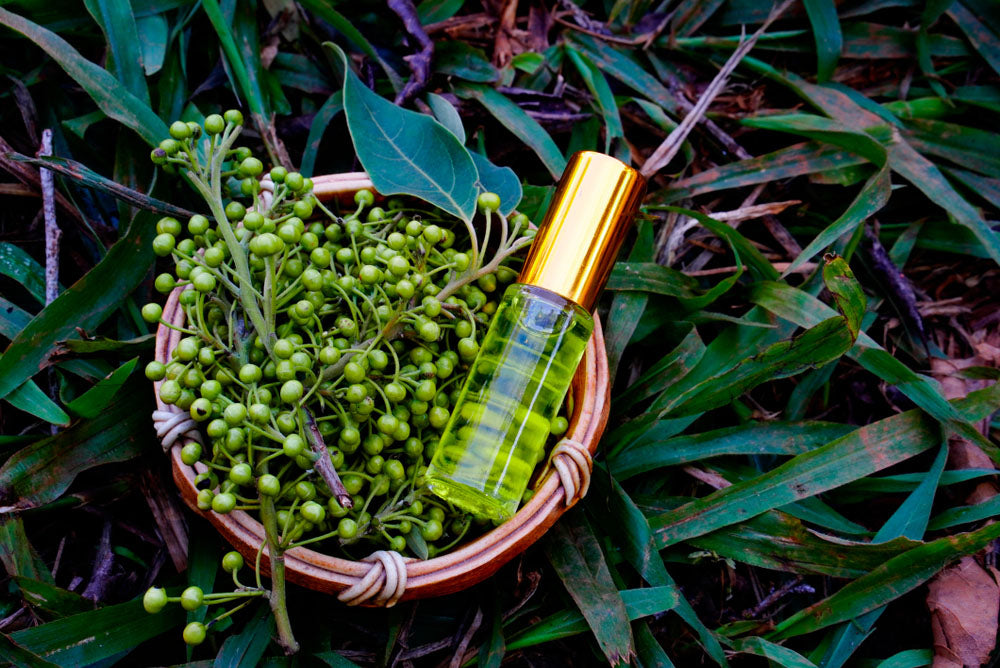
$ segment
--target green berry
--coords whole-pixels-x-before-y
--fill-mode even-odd
[[[222,559],[222,566],[223,570],[230,573],[241,569],[244,564],[244,560],[241,554],[235,551],[227,552]]]
[[[216,135],[222,133],[225,127],[225,120],[220,114],[212,114],[205,118],[205,131],[210,135]]]
[[[484,211],[496,211],[500,208],[501,202],[498,194],[490,192],[485,192],[478,195],[477,202],[479,208]]]
[[[203,590],[199,587],[195,586],[190,586],[183,591],[181,595],[181,604],[184,609],[190,611],[196,610],[203,604],[204,596]]]
[[[169,256],[175,247],[175,238],[172,234],[164,233],[163,234],[159,234],[153,239],[152,246],[154,252],[157,256],[162,257]]]
[[[225,208],[225,213],[227,218],[232,221],[238,221],[243,219],[246,213],[246,208],[241,202],[230,202]]]
[[[340,538],[346,540],[353,538],[357,535],[358,527],[356,522],[352,519],[345,517],[338,522],[337,532]]]
[[[211,503],[211,507],[214,512],[222,514],[226,514],[232,511],[235,508],[237,500],[234,494],[228,492],[224,492],[213,496]]]
[[[162,588],[150,587],[145,593],[143,597],[143,607],[148,613],[153,614],[160,612],[167,605],[167,596],[166,591]]]
[[[303,189],[305,180],[301,174],[297,172],[290,172],[285,176],[284,181],[285,186],[290,190],[297,193]]]
[[[141,311],[142,318],[149,323],[155,323],[159,321],[162,316],[162,307],[158,304],[151,303],[144,305]]]
[[[259,478],[257,486],[260,495],[273,497],[279,495],[281,488],[281,484],[278,478],[271,474],[265,474]]]
[[[203,623],[197,622],[191,622],[185,626],[182,635],[183,639],[186,644],[194,646],[199,645],[206,639],[207,633],[206,627]]]
[[[363,207],[370,207],[374,202],[374,194],[369,189],[363,189],[355,192],[354,199],[355,203]]]
[[[238,126],[242,125],[244,121],[243,114],[238,110],[234,109],[230,109],[225,112],[223,117],[226,122],[234,125]]]

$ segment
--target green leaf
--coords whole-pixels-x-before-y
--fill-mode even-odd
[[[754,636],[734,641],[733,648],[737,652],[765,657],[768,661],[787,668],[816,668],[816,665],[793,650],[771,642],[760,637]]]
[[[627,52],[606,42],[578,32],[570,32],[568,35],[570,42],[582,51],[603,71],[630,87],[638,94],[655,103],[667,112],[674,113],[678,111],[675,96],[652,74],[645,68],[633,60]]]
[[[13,390],[5,399],[14,407],[40,418],[50,423],[60,425],[67,425],[70,421],[70,416],[42,391],[34,381],[29,380]]]
[[[456,41],[444,40],[436,42],[433,61],[433,67],[439,73],[460,78],[470,82],[487,83],[496,81],[499,75],[497,69],[491,64],[482,51],[471,46],[463,41]]]
[[[300,171],[305,176],[315,176],[315,161],[318,156],[323,135],[333,118],[343,110],[343,91],[338,91],[327,99],[313,118],[307,139]]]
[[[154,259],[150,245],[155,232],[152,214],[140,213],[132,222],[125,236],[112,247],[98,265],[72,286],[63,292],[25,327],[11,343],[0,362],[0,397],[5,397],[19,385],[36,374],[54,351],[56,342],[79,337],[77,328],[85,330],[94,329],[120,305],[145,276]]]
[[[149,93],[142,64],[141,45],[135,20],[129,0],[85,0],[88,9],[106,36],[117,77],[127,90],[146,105],[150,105]]]
[[[948,445],[943,444],[930,470],[916,489],[900,506],[874,537],[875,543],[902,536],[915,540],[922,538],[926,530],[936,490],[948,456]],[[882,607],[871,611],[856,619],[846,622],[834,631],[831,642],[822,662],[823,668],[840,668],[850,657],[853,652],[871,632],[874,625],[886,608]]]
[[[19,645],[59,665],[66,666],[83,666],[93,664],[132,649],[143,642],[178,626],[183,618],[183,609],[173,604],[154,616],[144,612],[140,599],[129,602],[71,616],[10,634],[10,638]]]
[[[63,617],[92,610],[96,607],[95,602],[84,598],[78,594],[58,587],[50,582],[45,582],[22,576],[14,576],[13,580],[27,603],[36,609],[59,617]]]
[[[514,211],[521,202],[522,194],[521,184],[515,172],[510,167],[501,167],[494,164],[486,157],[474,151],[469,151],[478,173],[478,182],[483,191],[495,193],[500,196],[501,205],[500,212],[507,217]]]
[[[333,7],[331,3],[326,0],[301,0],[301,4],[321,18],[332,26],[363,53],[381,66],[395,91],[402,90],[403,82],[396,71],[384,60],[370,43],[351,21]]]
[[[946,401],[936,386],[929,379],[914,372],[879,346],[874,340],[862,332],[855,346],[847,355],[866,369],[888,383],[897,386],[901,392],[936,419],[977,444],[994,457],[998,449],[971,424],[960,416],[953,405]],[[784,284],[768,282],[761,282],[754,286],[750,298],[752,302],[762,306],[781,317],[802,326],[814,326],[823,318],[829,317],[834,311],[814,297],[803,291]]]
[[[836,5],[833,0],[804,0],[803,4],[811,24],[816,45],[817,61],[817,79],[821,82],[831,79],[841,52],[843,41]]]
[[[46,661],[36,654],[22,647],[16,643],[6,634],[0,633],[0,655],[9,661],[9,665],[19,668],[57,668],[56,664]]]
[[[934,650],[930,649],[912,649],[900,652],[885,660],[877,664],[876,668],[919,668],[932,665],[934,658]]]
[[[886,205],[891,193],[889,171],[888,167],[882,167],[866,181],[864,186],[842,215],[812,239],[786,270],[783,275],[787,275],[793,272],[841,237],[851,234],[860,225]]]
[[[507,650],[515,650],[587,632],[588,628],[587,621],[578,610],[564,610],[532,624],[528,629],[512,637],[507,644]],[[619,592],[629,620],[633,620],[670,610],[678,604],[678,593],[675,587],[653,587],[649,588],[626,590]]]
[[[161,14],[155,14],[136,18],[136,27],[139,37],[141,52],[141,61],[146,76],[150,76],[158,72],[162,69],[166,54],[169,35],[169,27],[166,17]]]
[[[475,99],[504,126],[535,152],[554,178],[558,181],[566,165],[566,160],[551,137],[540,124],[508,98],[493,88],[488,86],[467,83],[455,85],[455,94],[465,99]]]
[[[57,355],[89,355],[107,352],[115,352],[123,355],[147,352],[153,350],[156,334],[145,334],[129,340],[117,340],[101,337],[85,340],[72,339],[58,343]]]
[[[455,15],[461,8],[465,0],[423,0],[417,7],[417,13],[421,23],[424,26],[445,20]]]
[[[592,630],[602,651],[612,665],[627,661],[634,653],[632,634],[624,604],[619,593],[615,587],[596,536],[580,511],[571,511],[546,534],[543,545],[546,555]]]
[[[314,654],[313,656],[332,668],[359,668],[358,664],[353,662],[334,651],[327,651]]]
[[[608,358],[609,377],[613,380],[616,378],[618,366],[625,349],[631,338],[648,301],[648,295],[638,291],[620,291],[615,293],[605,327],[605,341]],[[629,262],[649,262],[653,260],[653,234],[651,222],[645,220],[638,220],[636,241],[628,257]]]
[[[169,133],[166,124],[139,98],[134,95],[105,70],[82,57],[70,44],[54,33],[5,9],[0,8],[0,23],[24,35],[41,48],[66,71],[68,75],[88,93],[102,111],[136,132],[151,146],[157,145]]]
[[[59,497],[69,486],[80,472],[102,464],[126,460],[139,455],[149,439],[142,434],[149,428],[148,413],[152,393],[149,385],[137,378],[123,394],[120,400],[91,420],[83,420],[53,436],[37,441],[13,454],[0,469],[0,503],[4,504],[3,512],[41,506]]]
[[[134,358],[120,366],[108,376],[100,381],[77,398],[67,404],[67,408],[77,416],[85,418],[94,418],[109,407],[111,401],[130,375],[138,362],[138,358]]]
[[[257,668],[274,632],[275,621],[269,607],[265,604],[259,604],[257,612],[245,625],[242,631],[237,634],[233,634],[226,638],[213,664],[214,668]]]
[[[716,191],[771,182],[796,176],[823,172],[865,163],[865,159],[854,153],[840,149],[839,147],[819,142],[809,142],[795,145],[760,156],[705,170],[694,175],[677,181],[660,193],[663,201],[670,202]],[[655,195],[649,199],[658,200]]]
[[[605,130],[605,142],[604,153],[610,153],[612,141],[616,139],[624,139],[624,133],[617,103],[611,90],[602,72],[587,56],[568,45],[566,51],[589,91],[594,98],[603,117]]]
[[[463,145],[466,141],[466,136],[461,117],[455,107],[445,98],[435,93],[428,93],[426,96],[428,105],[436,119],[450,131],[451,131]]]
[[[255,78],[251,79],[243,54],[237,44],[233,29],[233,20],[226,18],[221,9],[217,0],[202,0],[202,6],[218,37],[220,45],[239,88],[239,92],[246,99],[252,114],[258,118],[266,122],[267,118],[263,96],[259,83]]]
[[[46,563],[38,556],[26,535],[21,516],[5,514],[0,517],[0,560],[9,577],[23,577],[49,584],[54,584],[54,580]]]
[[[993,524],[973,532],[944,537],[917,547],[887,561],[864,576],[847,584],[833,595],[794,614],[776,625],[772,638],[779,639],[805,634],[854,617],[880,607],[917,587],[932,577],[954,559],[977,551],[1000,536],[1000,524]]]
[[[940,436],[933,424],[920,410],[913,410],[869,424],[825,445],[795,457],[774,469],[751,480],[739,482],[669,512],[650,518],[650,525],[656,533],[660,548],[748,519],[768,510],[817,494],[871,474],[922,452],[939,442]],[[969,418],[975,420],[992,411],[1000,397],[1000,384],[975,393],[964,399],[951,402]]]
[[[665,390],[680,378],[687,374],[700,360],[706,349],[696,329],[692,325],[683,340],[673,349],[649,367],[625,390],[612,398],[615,410],[626,411],[647,399]],[[615,296],[628,295],[632,293],[624,292]]]
[[[8,242],[0,242],[0,273],[12,279],[26,289],[39,304],[45,305],[45,296],[44,267],[20,247]],[[66,289],[60,285],[60,290]]]
[[[622,480],[656,469],[724,455],[794,455],[803,454],[854,431],[854,426],[818,421],[786,423],[774,422],[753,423],[690,435],[677,436],[663,440],[655,438],[654,431],[645,436],[619,455],[608,457],[609,466],[617,479]]]
[[[350,69],[345,54],[335,45],[326,42],[326,47],[332,50],[345,69],[344,106],[348,125],[357,155],[377,190],[384,195],[404,193],[418,197],[468,222],[476,212],[476,182],[478,173],[469,153],[453,134],[437,121],[427,115],[404,109],[381,97],[366,87]]]
[[[994,71],[1000,74],[1000,45],[997,40],[997,34],[977,18],[976,13],[960,0],[949,4],[947,13],[965,34],[973,46]],[[990,7],[994,12],[996,7]]]
[[[129,204],[151,212],[186,219],[192,216],[194,212],[157,199],[122,185],[95,172],[81,163],[70,159],[58,157],[47,157],[33,158],[16,153],[11,153],[7,156],[16,161],[46,168],[70,178],[84,186],[98,190]]]

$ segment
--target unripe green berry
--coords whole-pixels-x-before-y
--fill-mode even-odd
[[[155,614],[161,611],[167,605],[167,596],[166,592],[163,588],[151,587],[145,593],[143,597],[143,606],[146,611],[151,614]]]
[[[204,596],[203,590],[199,587],[195,586],[190,586],[183,591],[181,595],[181,604],[184,609],[190,611],[196,610],[203,604]]]
[[[220,114],[212,114],[205,118],[205,129],[207,134],[212,135],[220,134],[225,128],[225,120]]]
[[[197,622],[191,622],[185,626],[182,635],[183,639],[186,644],[194,646],[199,645],[206,639],[207,633],[206,627],[203,623]]]
[[[242,125],[244,121],[243,114],[239,110],[233,109],[229,109],[224,114],[224,120],[228,123],[238,126]]]

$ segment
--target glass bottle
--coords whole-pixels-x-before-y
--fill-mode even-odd
[[[566,395],[593,328],[592,311],[644,193],[645,183],[637,172],[614,158],[595,152],[578,152],[568,164],[517,281],[507,289],[481,345],[425,476],[434,494],[479,517],[505,521],[515,513],[550,432],[550,425]]]

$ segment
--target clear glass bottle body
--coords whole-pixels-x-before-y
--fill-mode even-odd
[[[432,492],[475,515],[504,521],[515,513],[550,432],[550,425],[565,397],[593,329],[593,317],[579,305],[541,287],[514,283],[505,292],[433,457],[426,476]]]

